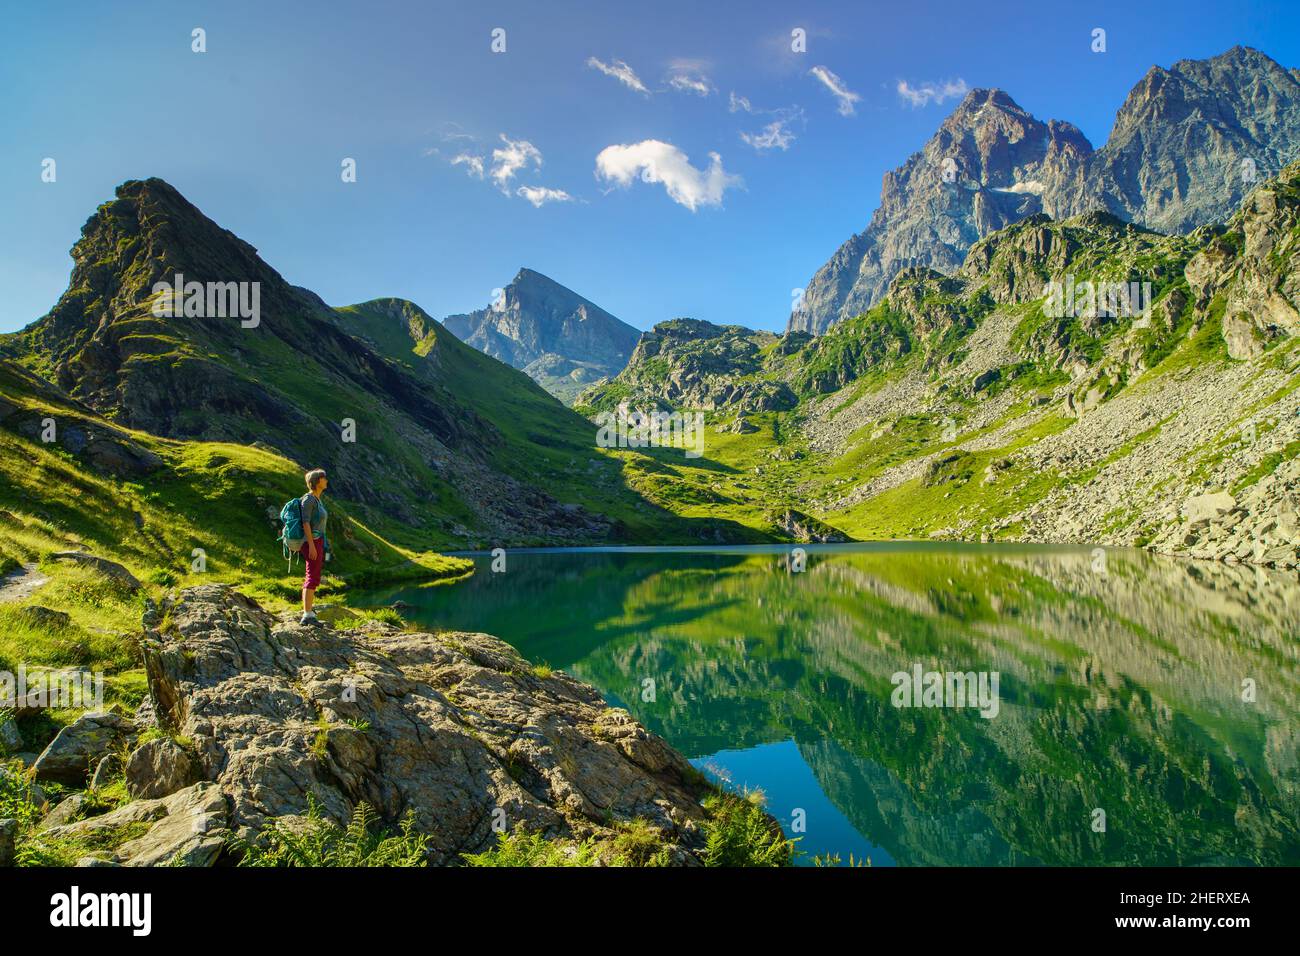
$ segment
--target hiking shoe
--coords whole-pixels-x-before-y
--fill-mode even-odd
[[[303,614],[300,620],[300,625],[319,623],[316,615],[312,612],[308,612]]]

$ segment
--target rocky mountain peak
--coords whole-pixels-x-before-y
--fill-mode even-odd
[[[1088,166],[1085,178],[1072,189],[1065,204],[1078,212],[1082,202],[1101,200],[1116,214],[1164,232],[1186,232],[1208,222],[1226,220],[1258,183],[1276,174],[1297,155],[1300,145],[1300,86],[1294,74],[1258,50],[1240,46],[1205,60],[1180,60],[1168,69],[1154,66],[1133,89],[1118,112],[1109,141]]]
[[[1019,105],[1006,91],[996,88],[977,88],[969,91],[958,105],[941,123],[939,131],[990,126],[1008,122],[1037,123],[1036,119]]]
[[[1206,60],[1181,60],[1168,68],[1154,66],[1132,89],[1118,113],[1107,145],[1095,151],[1077,126],[1060,120],[1038,121],[1001,89],[972,89],[920,151],[884,177],[880,203],[865,231],[849,239],[808,283],[801,308],[790,317],[788,330],[821,333],[838,321],[860,314],[883,297],[894,274],[914,264],[955,272],[972,243],[1009,224],[1040,212],[1061,219],[1099,208],[1162,232],[1184,232],[1228,217],[1256,184],[1274,175],[1297,155],[1300,142],[1300,88],[1296,71],[1286,69],[1258,50],[1239,46]]]
[[[1093,148],[1079,129],[1062,121],[1043,122],[1018,105],[1007,92],[996,89],[972,89],[921,150],[883,178],[880,204],[866,230],[848,241],[814,277],[805,290],[803,308],[791,315],[788,330],[822,333],[834,323],[862,313],[887,292],[890,280],[901,270],[917,264],[951,272],[959,268],[971,243],[1031,214],[1056,211],[1044,201],[1062,180],[1071,179],[1089,158]]]
[[[658,336],[685,340],[696,339],[715,338],[724,334],[724,328],[706,320],[683,317],[658,323],[643,338]]]
[[[128,180],[115,189],[115,199],[101,205],[83,227],[81,237],[72,250],[72,256],[84,275],[96,269],[127,273],[124,288],[133,293],[152,284],[155,278],[168,278],[176,272],[188,273],[190,278],[215,281],[266,280],[285,285],[283,278],[261,260],[253,246],[211,220],[166,181],[157,177],[140,180]]]
[[[294,287],[259,257],[254,247],[208,218],[173,186],[160,178],[125,181],[88,219],[70,253],[74,261],[69,286],[49,313],[12,339],[8,351],[42,356],[44,368],[58,385],[100,409],[119,400],[117,374],[128,355],[138,351],[161,356],[193,344],[205,352],[230,350],[239,340],[241,318],[235,316],[238,298],[222,301],[231,307],[223,317],[207,314],[206,304],[200,315],[171,318],[154,315],[157,282],[174,284],[178,273],[187,285],[244,283],[246,305],[257,288],[259,325],[261,314],[320,317],[329,309],[314,293]]]
[[[640,333],[593,303],[545,275],[522,267],[494,303],[474,312],[447,316],[443,325],[464,342],[529,374],[552,394],[569,404],[586,384],[617,374],[626,365]]]

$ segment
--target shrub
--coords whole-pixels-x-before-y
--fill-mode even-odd
[[[703,803],[710,819],[705,823],[706,844],[704,855],[705,865],[712,867],[775,867],[791,865],[794,841],[785,837],[777,824],[763,810],[761,792],[754,791],[744,795],[721,793],[706,797]]]

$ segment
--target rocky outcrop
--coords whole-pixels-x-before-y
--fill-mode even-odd
[[[770,523],[791,540],[804,543],[842,543],[850,540],[843,532],[820,520],[795,509],[785,508],[768,516]]]
[[[446,328],[464,342],[523,371],[566,404],[572,404],[580,391],[596,380],[616,376],[627,363],[638,338],[638,331],[589,301],[542,274],[525,268],[502,291],[497,301],[482,310],[449,316],[443,321]]]
[[[1300,164],[1284,169],[1279,177],[1255,188],[1241,208],[1187,265],[1185,275],[1199,307],[1207,310],[1216,298],[1223,302],[1222,333],[1231,357],[1244,360],[1257,358],[1281,339],[1300,335]]]
[[[134,723],[114,713],[89,713],[63,727],[38,758],[34,766],[36,780],[53,782],[72,787],[84,787],[99,762],[109,751],[131,739],[137,733]]]
[[[585,391],[576,402],[579,411],[608,411],[620,403],[637,409],[672,408],[702,410],[730,409],[741,413],[788,410],[798,402],[794,393],[784,382],[754,377],[765,368],[764,351],[776,341],[775,335],[732,325],[719,326],[704,320],[681,318],[660,323],[642,335],[626,367],[611,383],[601,383]]]
[[[181,744],[169,738],[164,737],[149,741],[139,747],[130,755],[125,768],[125,777],[128,793],[135,799],[156,799],[170,795],[200,780],[200,769],[197,762]]]
[[[158,799],[137,801],[114,813],[72,827],[108,826],[144,817],[169,827],[178,814],[198,812],[219,830],[253,841],[272,819],[305,814],[311,799],[340,823],[363,801],[391,824],[412,813],[420,831],[431,835],[430,862],[446,864],[495,844],[497,828],[521,827],[553,836],[608,839],[622,821],[646,820],[680,863],[698,862],[701,839],[700,779],[683,757],[621,710],[607,707],[596,690],[561,673],[536,673],[508,644],[482,634],[410,632],[371,622],[344,631],[280,620],[229,588],[212,585],[184,590],[161,610],[168,627],[149,631],[142,642],[154,713],[175,739],[183,740],[202,782]],[[120,863],[175,858],[206,862],[211,847],[186,826],[171,845],[152,831],[116,853]]]
[[[905,267],[923,265],[951,273],[960,266],[970,245],[1007,225],[1043,213],[1057,219],[1099,210],[1162,232],[1183,232],[1229,217],[1251,190],[1295,159],[1300,138],[1300,78],[1259,51],[1238,47],[1206,60],[1182,60],[1167,69],[1154,66],[1134,88],[1118,112],[1107,144],[1095,151],[1075,126],[1057,121],[1039,122],[1000,90],[972,90],[921,151],[884,177],[880,203],[866,230],[848,240],[812,278],[787,327],[820,334],[835,323],[861,313],[883,297],[893,277]]]
[[[63,390],[41,380],[14,363],[0,358],[0,389],[10,390],[15,397],[12,402],[0,394],[0,426],[33,441],[55,444],[81,459],[93,470],[123,478],[139,478],[158,470],[164,462],[158,455],[146,448],[125,431],[109,424],[92,420],[90,410],[82,406]],[[42,401],[28,406],[15,399],[29,395]],[[53,411],[70,407],[77,409],[70,414]]]

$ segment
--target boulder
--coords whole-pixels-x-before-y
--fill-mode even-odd
[[[122,717],[108,712],[84,715],[63,728],[37,759],[35,765],[36,779],[76,787],[84,787],[91,772],[108,752],[118,744],[132,737],[135,732],[134,724]]]
[[[1184,504],[1183,509],[1184,520],[1193,524],[1212,520],[1231,511],[1236,505],[1236,499],[1228,492],[1217,492],[1190,497]]]
[[[102,789],[112,783],[113,779],[120,767],[120,759],[117,754],[110,753],[100,760],[91,778],[89,786],[94,790]]]
[[[15,848],[18,825],[18,821],[11,818],[0,819],[0,867],[9,867],[13,865],[15,853]]]
[[[143,744],[130,755],[125,770],[126,783],[128,792],[134,799],[154,799],[167,796],[200,780],[200,772],[197,763],[185,748],[170,738],[158,738]]]
[[[163,609],[171,627],[147,631],[141,644],[156,718],[190,741],[200,774],[229,800],[229,827],[242,839],[255,841],[272,819],[303,816],[313,800],[326,816],[342,824],[363,801],[391,827],[411,813],[417,829],[430,837],[429,862],[445,864],[496,845],[495,820],[552,836],[613,840],[616,823],[641,817],[660,832],[666,847],[679,849],[684,860],[700,862],[704,784],[686,759],[623,712],[608,708],[598,691],[560,672],[540,676],[506,643],[483,634],[410,632],[372,621],[344,631],[321,625],[301,627],[292,613],[279,620],[249,599],[221,585],[202,585],[168,599]]]
[[[6,755],[20,753],[23,749],[23,739],[15,720],[11,716],[0,714],[0,754]]]
[[[766,516],[772,526],[795,541],[803,543],[841,543],[849,540],[848,536],[838,529],[798,510],[788,508]]]
[[[1248,314],[1237,313],[1224,317],[1222,325],[1222,333],[1228,354],[1231,358],[1239,360],[1250,360],[1262,355],[1266,348],[1266,343]]]
[[[74,551],[54,552],[51,557],[56,560],[71,561],[85,566],[114,581],[133,593],[139,591],[143,585],[123,566],[113,561],[84,552]]]
[[[143,832],[112,849],[108,862],[134,866],[162,866],[166,865],[207,866],[214,862],[229,838],[227,805],[219,787],[205,781],[160,799],[134,801],[112,812],[73,823],[48,829],[45,833],[48,838],[104,839],[113,834]]]
[[[67,627],[71,622],[70,614],[41,606],[30,606],[18,610],[19,617],[36,626],[49,630],[55,630]]]
[[[56,805],[42,820],[40,824],[40,829],[48,829],[73,823],[95,805],[82,793],[77,793],[66,798]]]

